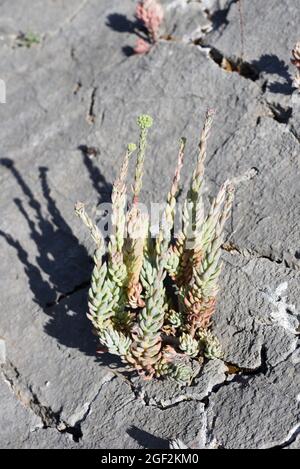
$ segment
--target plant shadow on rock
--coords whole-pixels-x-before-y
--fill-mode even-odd
[[[134,426],[131,426],[130,428],[126,430],[126,433],[133,439],[141,446],[146,449],[168,449],[169,447],[169,442],[166,440],[159,437],[157,437],[150,433],[144,430],[142,430]]]
[[[48,167],[39,167],[39,178],[45,204],[37,198],[11,159],[0,159],[0,164],[9,170],[24,194],[25,201],[15,197],[14,202],[27,223],[31,237],[37,250],[37,254],[33,263],[30,255],[21,244],[20,240],[0,229],[0,236],[5,239],[8,245],[14,248],[23,266],[28,279],[29,285],[34,297],[34,302],[49,316],[49,320],[45,327],[45,331],[48,335],[57,339],[58,343],[66,347],[78,349],[86,355],[96,357],[97,339],[93,336],[89,322],[86,317],[87,307],[87,295],[93,264],[92,260],[86,249],[77,239],[61,214],[52,196],[48,181]],[[103,194],[109,193],[110,187],[99,171],[85,155],[84,162],[95,187]],[[98,358],[103,365],[120,367],[120,362],[113,357],[106,354]]]
[[[209,9],[205,10],[208,17],[212,24],[212,30],[214,31],[223,30],[229,23],[228,19],[227,18],[229,11],[231,7],[235,2],[236,4],[238,0],[231,0],[224,9],[220,9],[212,12],[211,13]]]
[[[267,84],[267,89],[271,92],[276,94],[291,95],[293,88],[293,79],[289,71],[289,67],[284,61],[279,59],[275,54],[266,54],[261,56],[258,60],[252,61],[251,65],[258,70],[266,73],[272,75],[277,75],[281,78],[283,78],[284,82],[275,82]]]
[[[98,204],[111,201],[112,184],[108,183],[100,171],[97,165],[94,163],[93,158],[99,154],[99,150],[93,147],[89,147],[85,145],[80,145],[77,149],[81,151],[84,164],[87,169],[92,185],[99,196],[98,200]]]
[[[117,32],[122,33],[126,33],[135,34],[135,36],[139,37],[147,41],[147,31],[143,24],[140,20],[136,19],[132,20],[122,14],[115,13],[108,15],[106,26]],[[125,56],[129,57],[135,54],[133,47],[129,46],[124,46],[122,49]]]

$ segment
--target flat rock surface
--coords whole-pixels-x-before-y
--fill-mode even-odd
[[[231,449],[241,449],[245,448],[256,449],[267,449],[279,447],[293,440],[299,431],[299,389],[300,383],[299,376],[299,360],[296,365],[293,354],[286,362],[266,370],[260,376],[239,379],[220,390],[210,400],[209,422],[208,426],[209,430],[219,447]],[[257,423],[263,421],[263,426]],[[224,420],[227,424],[225,430]]]
[[[1,294],[0,333],[0,448],[168,448],[169,440],[177,437],[192,448],[299,448],[299,349],[298,336],[300,276],[299,116],[300,99],[292,84],[291,50],[298,39],[299,13],[298,0],[243,1],[244,51],[241,42],[238,2],[223,0],[163,0],[165,19],[159,41],[146,56],[132,54],[137,38],[144,34],[134,16],[135,0],[34,0],[29,11],[26,0],[1,1],[0,40],[1,77],[6,82],[6,104],[0,104],[1,129],[0,178],[1,185],[0,262]],[[86,202],[92,215],[100,219],[100,204],[107,202],[125,145],[137,138],[136,117],[143,112],[153,115],[155,122],[150,137],[142,200],[162,203],[169,188],[180,136],[189,138],[183,180],[186,189],[197,150],[200,130],[207,107],[217,110],[209,146],[205,194],[215,194],[221,182],[234,176],[237,189],[232,217],[228,223],[223,256],[224,264],[214,328],[224,351],[222,360],[207,362],[193,386],[183,388],[168,381],[145,382],[128,376],[116,358],[96,353],[97,343],[87,319],[87,292],[92,266],[92,246],[87,232],[73,214],[73,205],[78,199]],[[256,79],[234,72],[226,72],[208,53],[213,49],[227,59],[243,57],[256,71]],[[35,32],[40,42],[28,48],[17,44],[19,33]],[[89,156],[85,148],[96,148]]]
[[[299,39],[296,25],[300,18],[300,12],[296,1],[289,1],[271,0],[263,3],[259,0],[240,0],[240,2],[228,2],[222,14],[226,17],[225,24],[221,22],[205,37],[205,42],[220,50],[225,57],[239,57],[251,63],[260,74],[260,79],[265,82],[264,88],[270,99],[276,103],[285,96],[290,97],[292,90],[292,79],[294,71],[289,59],[291,58],[291,50]],[[280,39],[276,28],[279,24],[281,29]],[[243,16],[241,21],[240,10]]]
[[[2,378],[0,382],[1,400],[0,415],[1,429],[0,449],[7,448],[22,447],[24,443],[29,437],[30,433],[36,431],[37,428],[41,427],[41,420],[30,410],[25,408],[15,397],[10,391],[7,382],[6,384]]]

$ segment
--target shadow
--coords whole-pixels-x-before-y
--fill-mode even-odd
[[[217,31],[220,29],[225,29],[225,28],[229,23],[228,19],[227,18],[229,11],[232,5],[233,4],[237,2],[237,0],[232,0],[227,4],[226,8],[217,10],[211,13],[210,10],[206,10],[206,15],[207,13],[208,18],[212,23],[212,29],[213,31]]]
[[[128,18],[124,15],[122,14],[114,13],[109,15],[108,16],[106,25],[113,30],[120,33],[135,33],[136,28],[138,30],[143,27],[142,23],[136,19],[133,21]]]
[[[16,252],[18,257],[23,264],[30,288],[33,294],[33,300],[50,319],[44,327],[47,334],[57,339],[58,343],[67,347],[75,348],[89,356],[96,356],[98,340],[92,333],[91,325],[86,316],[87,308],[87,295],[93,264],[92,260],[86,249],[78,240],[73,233],[71,227],[67,224],[59,210],[52,196],[48,180],[49,169],[45,167],[39,167],[39,180],[43,198],[36,196],[11,159],[0,159],[0,164],[8,169],[23,193],[23,198],[15,198],[14,202],[19,211],[26,221],[33,245],[30,251],[26,251],[19,240],[0,229],[0,235]],[[118,362],[107,354],[99,356],[99,361],[107,366],[114,365],[118,366]],[[101,187],[105,193],[110,189],[103,176],[99,181],[97,187]],[[96,184],[96,172],[91,171],[93,176]]]
[[[129,57],[135,55],[135,52],[133,47],[129,46],[125,46],[122,48],[123,54],[127,57]]]
[[[169,449],[169,444],[168,440],[163,439],[159,437],[157,437],[146,431],[140,429],[134,426],[131,426],[130,428],[126,430],[126,433],[132,438],[141,446],[146,449]]]
[[[144,39],[148,39],[148,30],[144,25],[142,21],[135,17],[135,19],[131,20],[124,15],[115,13],[108,15],[106,25],[113,30],[120,33],[134,33],[135,35]]]
[[[116,13],[108,15],[107,19],[106,26],[115,31],[121,33],[128,33],[133,34],[147,42],[150,42],[147,30],[142,22],[138,19],[131,20],[124,15]],[[135,54],[133,47],[129,46],[125,46],[121,49],[126,57],[129,57]]]
[[[288,124],[291,117],[292,117],[293,113],[293,108],[289,107],[284,107],[279,104],[272,104],[274,105],[270,105],[270,109],[273,110],[275,120],[276,120],[280,123]]]
[[[110,202],[111,200],[112,184],[108,183],[101,173],[98,166],[93,159],[99,155],[99,150],[94,147],[88,147],[85,145],[81,145],[77,148],[82,152],[83,162],[89,175],[91,183],[95,190],[99,195],[98,204],[103,203]]]
[[[293,90],[293,79],[289,71],[289,67],[284,61],[279,59],[276,55],[272,54],[265,54],[260,57],[260,59],[254,61],[250,64],[260,71],[272,75],[277,75],[285,81],[281,82],[275,82],[267,84],[267,89],[272,92],[276,94],[290,95]]]

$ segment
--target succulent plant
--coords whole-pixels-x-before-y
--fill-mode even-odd
[[[294,85],[298,90],[300,93],[300,42],[297,42],[297,43],[293,49],[292,52],[292,57],[291,62],[296,68],[296,70],[293,82]]]
[[[194,376],[194,364],[207,359],[220,358],[222,354],[218,340],[213,336],[211,329],[211,319],[215,309],[219,277],[222,266],[220,259],[226,221],[230,215],[234,191],[232,182],[226,181],[213,201],[209,212],[205,214],[203,196],[204,165],[207,151],[207,141],[212,124],[213,112],[208,110],[201,135],[197,162],[183,208],[183,226],[178,236],[174,237],[174,226],[181,171],[183,164],[186,142],[185,138],[180,140],[177,164],[160,223],[158,235],[153,239],[149,217],[141,208],[139,202],[143,176],[148,133],[153,123],[152,117],[146,115],[140,116],[137,122],[140,130],[139,144],[128,144],[119,175],[112,188],[112,231],[106,244],[101,232],[88,215],[83,204],[78,202],[74,210],[89,230],[95,245],[94,266],[89,294],[89,317],[97,332],[102,347],[110,353],[119,356],[132,370],[136,370],[146,378],[159,377],[173,378],[181,384],[190,383]],[[137,148],[137,153],[131,203],[127,209],[127,186],[126,182],[130,161]]]
[[[146,38],[139,37],[136,43],[134,50],[135,54],[145,54],[149,52],[151,48],[151,46],[157,42],[159,37],[159,30],[164,18],[164,11],[161,4],[158,0],[138,0],[136,7],[136,17],[138,21],[142,23],[146,32]]]

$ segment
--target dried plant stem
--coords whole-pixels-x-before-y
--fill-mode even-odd
[[[206,114],[205,121],[200,137],[199,150],[196,167],[192,177],[190,188],[184,205],[183,214],[183,231],[180,233],[176,243],[175,250],[179,258],[179,273],[176,281],[179,286],[190,281],[192,275],[193,261],[196,252],[198,256],[201,256],[201,251],[197,250],[197,241],[199,238],[204,220],[204,209],[202,197],[204,170],[204,165],[207,153],[207,144],[213,120],[214,112],[211,108]]]
[[[240,57],[242,62],[244,61],[245,41],[245,37],[244,33],[245,27],[244,19],[243,4],[243,0],[238,0],[239,19],[240,27],[240,34],[241,46],[241,50]]]
[[[138,151],[136,168],[135,175],[135,181],[133,189],[133,204],[138,204],[138,199],[142,186],[143,170],[144,166],[145,154],[147,143],[147,136],[149,128],[153,125],[153,121],[150,116],[144,115],[138,119],[138,124],[140,128],[140,135]]]
[[[167,197],[167,202],[166,207],[163,214],[162,220],[162,224],[156,244],[157,253],[161,254],[162,250],[164,253],[168,248],[171,238],[171,232],[173,228],[174,224],[176,207],[176,199],[178,194],[179,188],[180,176],[183,165],[184,158],[184,154],[186,143],[186,139],[182,138],[180,141],[180,146],[178,155],[177,164],[171,187]]]
[[[98,228],[92,221],[85,209],[85,205],[81,202],[77,202],[75,206],[75,212],[78,217],[82,220],[85,225],[89,230],[91,234],[91,236],[94,241],[96,245],[98,250],[103,248],[104,250],[104,241],[102,236]]]
[[[199,150],[196,168],[193,174],[190,192],[189,191],[188,197],[192,202],[197,198],[203,182],[204,170],[204,164],[206,159],[207,151],[207,142],[210,134],[211,128],[213,121],[213,119],[215,112],[213,109],[209,109],[206,114],[205,121],[200,137]]]
[[[112,223],[112,234],[110,240],[109,250],[111,259],[118,257],[119,262],[122,262],[122,250],[124,242],[125,230],[125,222],[126,194],[126,179],[128,171],[129,160],[131,155],[136,149],[136,144],[129,144],[121,166],[120,173],[113,186],[112,195],[112,215],[111,219]]]
[[[148,233],[149,220],[147,215],[142,213],[138,207],[134,205],[128,215],[127,225],[129,237],[127,241],[125,260],[127,268],[127,282],[128,300],[131,307],[133,308],[144,307],[144,302],[141,297],[142,287],[140,283],[140,276],[143,264],[144,256],[144,250],[146,242],[146,238]]]
[[[140,129],[140,133],[137,158],[135,174],[135,180],[133,188],[133,202],[132,207],[127,216],[127,231],[129,236],[126,244],[125,261],[128,273],[127,280],[127,288],[129,305],[133,308],[144,307],[144,302],[141,297],[142,287],[140,281],[140,274],[143,266],[144,250],[149,224],[148,216],[142,213],[138,206],[139,195],[142,187],[142,183],[145,155],[147,144],[147,136],[149,128],[153,125],[153,121],[151,117],[147,115],[140,116],[137,122]]]

